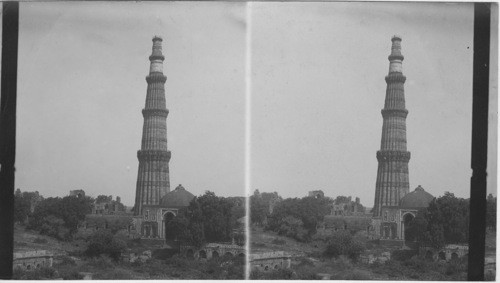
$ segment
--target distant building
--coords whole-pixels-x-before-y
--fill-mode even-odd
[[[434,197],[419,186],[413,192],[409,193],[409,176],[408,165],[410,158],[410,153],[407,149],[406,126],[406,118],[408,114],[405,104],[404,84],[406,79],[402,72],[402,62],[405,58],[401,53],[401,37],[395,35],[392,39],[391,53],[388,58],[390,62],[389,73],[385,78],[387,85],[384,109],[382,109],[383,122],[381,143],[381,147],[377,154],[378,166],[372,224],[373,237],[386,241],[401,242],[405,240],[405,228],[414,218],[419,209],[427,207]]]
[[[341,216],[365,215],[365,210],[364,206],[360,204],[360,198],[358,197],[355,198],[355,202],[354,200],[353,202],[351,197],[346,198],[348,199],[342,200],[337,200],[333,203],[330,215]]]
[[[71,190],[70,192],[70,196],[75,196],[79,198],[84,197],[85,197],[85,191],[83,190]]]
[[[324,192],[321,190],[315,190],[313,191],[309,191],[308,193],[308,197],[321,198],[325,197],[324,196]]]
[[[92,206],[92,214],[110,215],[111,214],[125,213],[125,206],[121,203],[121,199],[118,195],[114,201],[111,196],[110,196],[105,199],[99,198],[94,201],[94,202]]]
[[[134,228],[143,238],[166,239],[165,230],[165,225],[177,215],[181,209],[187,207],[191,201],[195,196],[184,188],[182,185],[178,185],[176,189],[166,194],[161,200],[159,204],[151,205],[143,205],[143,214],[138,216],[133,217]]]

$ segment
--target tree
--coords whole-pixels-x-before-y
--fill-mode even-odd
[[[193,199],[185,211],[179,214],[167,223],[167,233],[168,237],[176,237],[180,240],[188,242],[196,246],[200,246],[207,242],[218,242],[231,240],[232,231],[236,226],[236,218],[233,214],[235,211],[234,207],[235,203],[234,200],[216,196],[213,192],[208,191],[203,195]]]
[[[27,219],[29,214],[30,214],[30,204],[29,200],[24,197],[20,190],[21,189],[17,189],[15,193],[14,200],[14,212],[13,219],[14,217],[14,222],[19,222],[23,223]]]
[[[32,214],[32,210],[36,205],[40,201],[44,198],[39,195],[38,191],[32,192],[21,192],[21,190],[17,189],[14,196],[14,214],[13,216],[14,222],[25,223]]]
[[[258,190],[255,190],[254,194],[250,197],[250,222],[258,225],[262,225],[267,216],[268,212],[268,209],[265,204]]]
[[[334,232],[330,238],[324,254],[330,257],[337,257],[341,255],[345,255],[354,260],[358,259],[360,255],[365,249],[364,243],[353,237],[349,231],[345,230],[339,230]]]
[[[28,228],[40,231],[42,234],[47,233],[50,235],[60,239],[69,239],[77,230],[79,224],[84,221],[86,214],[90,213],[93,201],[92,198],[88,197],[79,198],[75,196],[68,196],[63,198],[48,198],[40,202],[36,208],[32,216],[29,220]],[[62,226],[67,230],[55,229],[55,225]],[[61,234],[61,231],[66,231],[64,235]]]
[[[113,235],[114,234],[107,230],[98,230],[93,233],[89,240],[88,246],[85,252],[87,256],[91,257],[95,257],[103,254],[108,256],[117,261],[120,258],[121,254],[126,248],[126,244],[123,240],[119,239]]]
[[[189,226],[189,221],[183,212],[179,212],[176,216],[171,219],[166,221],[165,228],[166,238],[170,240],[176,240],[174,239],[180,240],[185,242],[188,241],[188,242],[192,240],[192,237],[188,228]]]
[[[107,203],[112,201],[112,196],[110,195],[108,196],[104,195],[100,195],[96,198],[95,202],[99,204],[100,203]]]
[[[455,197],[451,192],[446,192],[443,196],[433,200],[426,209],[420,210],[414,220],[410,225],[410,231],[418,241],[437,248],[444,246],[446,244],[453,244],[468,242],[469,208],[469,200]]]
[[[329,214],[332,202],[334,202],[329,198],[323,198],[305,197],[301,199],[295,198],[285,199],[277,204],[269,218],[266,228],[267,229],[279,232],[283,224],[289,225],[285,223],[285,219],[290,216],[300,220],[302,223],[302,227],[307,231],[307,235],[303,237],[298,237],[304,241],[309,241],[314,233],[316,233],[316,228],[318,224],[324,220],[324,216]]]
[[[295,217],[291,216],[288,216],[283,219],[282,219],[280,227],[277,230],[278,234],[286,236],[303,242],[307,240],[308,238],[308,232],[304,227],[303,222],[299,219]]]

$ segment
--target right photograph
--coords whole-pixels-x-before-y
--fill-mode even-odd
[[[250,34],[251,130],[249,254],[250,279],[414,280],[467,280],[471,165],[474,8],[472,3],[373,3],[311,2],[275,3],[253,2],[247,7],[251,22]],[[485,280],[495,280],[496,269],[497,123],[497,95],[493,92],[490,96],[488,161]],[[497,87],[495,77],[489,86]],[[496,36],[491,42],[497,44]]]

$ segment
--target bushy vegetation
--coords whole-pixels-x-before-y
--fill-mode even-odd
[[[121,253],[125,250],[126,246],[126,242],[120,239],[114,235],[111,231],[105,230],[98,230],[90,237],[87,248],[85,254],[90,257],[97,257],[102,255],[106,255],[115,260],[119,260]]]
[[[282,199],[276,192],[270,193],[265,193],[267,192],[260,193],[259,190],[255,190],[253,195],[250,198],[250,219],[251,223],[257,225],[262,226],[270,215],[270,207],[275,203],[281,201]]]
[[[276,204],[265,228],[277,232],[282,235],[304,242],[308,242],[316,232],[316,228],[319,223],[323,221],[324,217],[330,213],[330,208],[333,200],[329,198],[323,198],[305,197],[300,199],[296,198],[288,198]]]
[[[25,223],[30,216],[32,215],[31,211],[32,205],[35,205],[37,201],[43,200],[43,197],[40,196],[38,192],[23,192],[22,193],[20,189],[16,189],[14,197],[14,211],[13,218],[14,222],[21,223]]]
[[[243,210],[234,208],[235,204],[234,199],[230,199],[216,196],[213,192],[207,191],[204,195],[194,198],[186,209],[181,210],[178,215],[166,222],[167,238],[181,240],[182,242],[192,244],[196,246],[200,246],[208,242],[219,242],[230,241],[234,229],[242,225],[236,221]],[[240,237],[240,241],[245,239]]]
[[[438,248],[442,247],[446,244],[464,243],[468,242],[469,210],[469,200],[455,197],[452,193],[447,192],[442,196],[433,200],[430,204],[428,208],[420,210],[415,218],[411,223],[408,230],[407,239],[416,239],[423,244]]]
[[[384,263],[377,263],[370,265],[370,269],[375,273],[389,275],[390,279],[395,280],[466,280],[467,266],[467,258],[462,258],[458,260],[453,260],[449,262],[434,262],[418,256],[413,256],[412,258],[403,261],[389,260]]]
[[[364,243],[358,239],[354,238],[349,231],[345,230],[339,230],[334,232],[328,241],[328,244],[324,253],[325,256],[330,257],[338,257],[342,255],[346,256],[353,260],[357,260],[361,254],[365,249]]]
[[[20,268],[15,268],[13,271],[13,275],[12,279],[19,280],[42,280],[59,278],[59,274],[58,273],[54,268],[50,267],[44,267],[46,266],[29,271],[23,270]]]
[[[38,231],[41,234],[47,235],[62,240],[70,240],[77,231],[78,225],[85,220],[85,215],[91,212],[93,199],[89,197],[84,197],[69,196],[62,198],[48,198],[41,201],[36,207],[33,214],[29,219],[28,228]]]

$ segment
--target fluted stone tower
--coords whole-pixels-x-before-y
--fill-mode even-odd
[[[381,144],[381,148],[377,153],[378,167],[376,185],[375,201],[373,212],[373,217],[381,217],[381,207],[397,207],[401,198],[409,192],[409,180],[408,163],[410,159],[410,154],[407,150],[406,127],[406,119],[408,112],[405,107],[404,84],[406,78],[402,72],[402,62],[404,58],[401,52],[401,37],[395,35],[392,39],[392,44],[391,53],[388,58],[390,62],[389,69],[389,73],[385,78],[387,85],[384,109],[382,109],[383,122]]]
[[[167,129],[166,120],[169,112],[166,107],[165,88],[166,77],[163,73],[163,65],[164,57],[162,54],[162,38],[155,36],[153,40],[152,54],[149,58],[150,62],[150,70],[149,75],[145,78],[148,84],[145,107],[142,111],[144,119],[141,148],[137,153],[139,164],[136,188],[136,196],[134,210],[134,215],[140,215],[144,205],[159,205],[162,197],[170,191],[169,170],[169,164],[171,153],[167,147]]]

